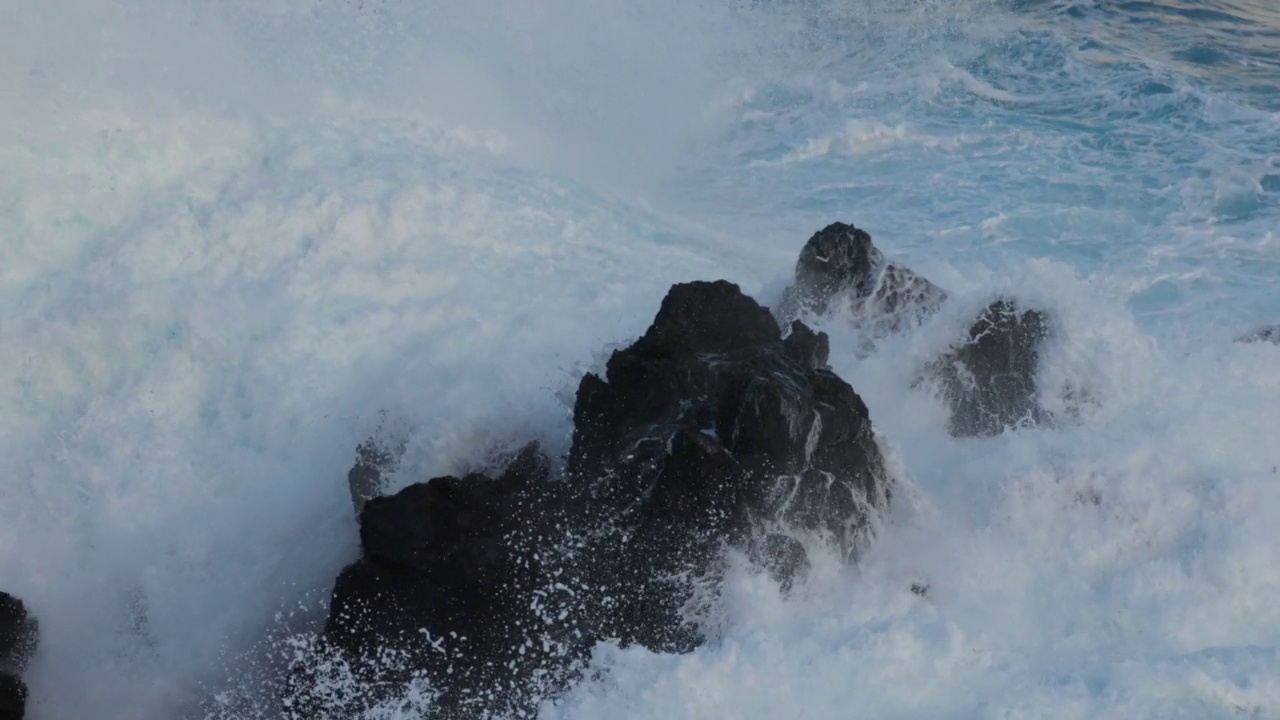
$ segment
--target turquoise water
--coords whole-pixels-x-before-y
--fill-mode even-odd
[[[1230,341],[1280,310],[1280,11],[1266,1],[908,0],[431,2],[279,0],[223,3],[55,0],[0,9],[0,388],[0,587],[23,597],[40,617],[45,640],[29,674],[32,719],[270,718],[281,659],[321,619],[333,576],[358,550],[345,479],[355,445],[381,423],[395,424],[409,441],[397,485],[478,465],[494,447],[534,437],[565,451],[576,378],[644,329],[671,282],[725,276],[766,302],[776,300],[808,235],[837,218],[868,229],[885,252],[950,290],[952,298],[937,317],[864,353],[853,329],[832,318],[833,365],[862,394],[903,481],[897,505],[869,554],[853,569],[818,560],[805,588],[789,597],[744,564],[731,575],[706,648],[680,657],[601,646],[589,681],[543,711],[543,718],[1124,718],[1280,716],[1280,554],[1273,529],[1280,510],[1280,356],[1274,346]],[[1069,422],[975,441],[949,437],[943,405],[911,380],[996,293],[1010,293],[1051,311],[1056,328],[1041,370],[1042,403]],[[410,700],[375,717],[416,717]]]
[[[724,143],[732,162],[690,180],[691,196],[714,187],[704,209],[768,224],[779,217],[783,227],[835,216],[856,218],[906,255],[989,265],[1029,258],[1058,259],[1100,283],[1126,286],[1127,301],[1142,323],[1169,332],[1204,323],[1233,328],[1280,313],[1272,284],[1280,191],[1280,19],[1260,4],[1060,2],[903,4],[892,12],[824,7],[803,37],[815,47],[778,80],[752,87],[743,115]]]

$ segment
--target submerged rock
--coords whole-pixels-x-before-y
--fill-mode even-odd
[[[1269,342],[1273,344],[1280,344],[1280,325],[1262,325],[1236,338],[1235,342],[1242,343],[1265,342]]]
[[[1043,422],[1048,417],[1038,403],[1036,377],[1038,371],[1040,346],[1049,333],[1049,322],[1044,312],[1033,309],[1020,309],[1015,301],[1001,298],[983,310],[970,328],[966,339],[928,366],[925,372],[939,382],[943,396],[951,408],[949,431],[954,436],[995,436],[1009,427]]]
[[[803,545],[783,532],[821,534],[852,554],[868,526],[869,514],[888,504],[889,481],[865,405],[849,385],[825,368],[828,340],[797,321],[785,340],[771,314],[726,281],[674,285],[645,336],[611,356],[604,376],[583,376],[575,403],[573,445],[562,477],[553,475],[550,463],[535,444],[526,447],[500,472],[432,479],[367,502],[360,514],[362,557],[343,571],[336,583],[324,640],[326,651],[295,669],[285,713],[290,718],[348,717],[421,681],[430,691],[435,712],[452,717],[530,711],[535,698],[555,692],[573,679],[597,641],[614,641],[666,652],[690,651],[704,640],[687,615],[714,593],[724,547],[739,546],[788,586],[808,564]]]
[[[38,645],[38,622],[29,615],[23,602],[14,596],[0,591],[0,720],[20,720],[24,717],[27,694],[27,688],[21,676]]]
[[[886,259],[867,232],[845,223],[833,223],[813,235],[802,249],[796,267],[794,285],[785,292],[780,311],[781,317],[792,318],[803,312],[819,314],[832,313],[848,317],[873,337],[895,332],[935,312],[946,298],[945,291],[909,269]]]

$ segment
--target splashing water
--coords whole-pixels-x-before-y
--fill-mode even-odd
[[[1275,436],[1280,426],[1280,367],[1274,345],[1229,342],[1257,323],[1280,319],[1280,15],[1262,0],[747,2],[321,2],[219,3],[59,0],[0,10],[0,288],[0,458],[0,587],[23,597],[42,621],[42,646],[29,672],[31,718],[263,717],[273,710],[254,690],[273,682],[291,639],[321,618],[334,575],[358,550],[344,478],[356,444],[390,417],[409,438],[399,485],[479,463],[493,445],[531,437],[565,451],[573,384],[610,346],[640,334],[671,282],[725,277],[773,303],[807,236],[836,218],[867,228],[888,254],[952,291],[942,314],[863,357],[852,331],[831,320],[832,364],[861,394],[908,481],[888,526],[856,568],[818,561],[806,585],[789,596],[745,565],[729,576],[715,643],[683,657],[601,646],[585,683],[543,709],[543,718],[851,717],[1273,717],[1280,714],[1280,564],[1270,520],[1280,512]],[[1059,325],[1042,367],[1043,400],[1071,422],[977,441],[949,437],[943,404],[911,380],[997,292],[1049,307]],[[1066,388],[1083,388],[1086,403],[1062,400]],[[382,716],[414,717],[411,702]]]

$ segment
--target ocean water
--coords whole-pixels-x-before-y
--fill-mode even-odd
[[[49,0],[0,8],[0,586],[24,598],[42,621],[42,646],[29,671],[31,719],[271,718],[270,687],[293,637],[316,627],[335,573],[359,551],[345,480],[356,443],[381,426],[408,441],[397,485],[482,464],[495,449],[533,437],[565,451],[576,378],[643,331],[671,282],[727,277],[766,303],[776,300],[808,235],[838,218],[868,229],[886,253],[953,292],[942,314],[863,355],[852,329],[831,318],[832,365],[860,391],[902,475],[902,490],[874,545],[854,568],[820,561],[805,584],[788,597],[744,564],[729,576],[711,644],[686,656],[600,646],[588,681],[542,709],[542,718],[1280,718],[1280,347],[1230,342],[1280,310],[1280,10],[1268,0],[703,0],[510,2]],[[913,378],[999,292],[1050,308],[1056,325],[1039,378],[1045,401],[1065,422],[984,439],[951,439],[942,404]],[[415,717],[411,704],[380,709],[378,718]]]

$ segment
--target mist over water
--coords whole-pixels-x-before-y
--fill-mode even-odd
[[[409,441],[398,485],[482,464],[493,448],[533,438],[566,451],[576,379],[646,327],[671,282],[726,277],[766,303],[776,300],[805,238],[833,219],[864,226],[886,252],[954,293],[941,315],[862,358],[854,333],[832,319],[833,368],[857,388],[906,480],[892,519],[857,568],[819,562],[807,584],[789,598],[745,565],[731,575],[713,643],[686,657],[600,647],[590,680],[542,712],[545,718],[1142,717],[1280,716],[1280,565],[1272,526],[1280,507],[1278,349],[1229,341],[1259,322],[1280,320],[1280,17],[1266,2],[937,1],[628,3],[167,2],[60,0],[1,9],[0,16],[0,413],[0,588],[23,597],[42,621],[43,643],[29,674],[32,719],[270,717],[270,703],[255,695],[281,648],[266,640],[309,628],[322,615],[334,574],[359,551],[345,480],[356,443],[383,424]],[[999,292],[1050,308],[1057,324],[1041,376],[1045,404],[1068,422],[977,441],[950,438],[943,405],[912,379]]]

